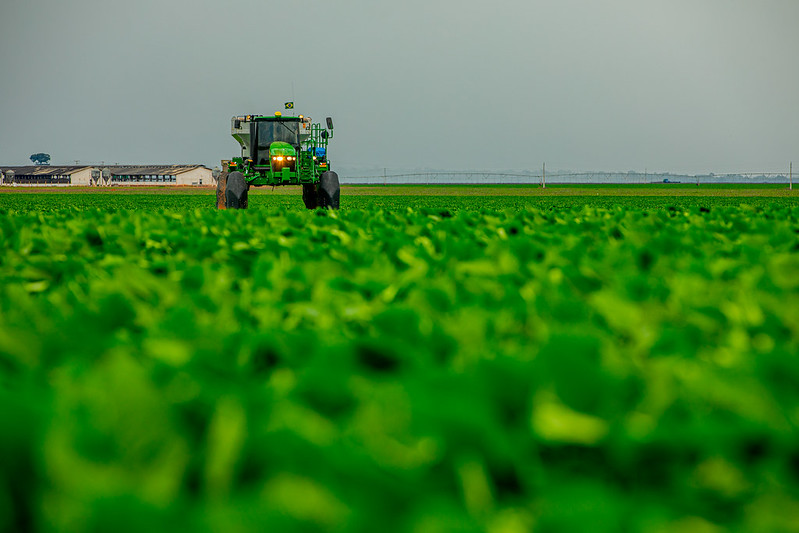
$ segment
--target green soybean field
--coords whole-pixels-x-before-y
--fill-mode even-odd
[[[0,531],[395,532],[676,532],[799,532],[799,201],[781,190],[750,196],[717,190],[706,195],[623,194],[586,188],[578,194],[464,193],[344,188],[340,211],[305,211],[297,194],[253,194],[247,211],[215,211],[209,191],[193,194],[2,192],[0,205]]]

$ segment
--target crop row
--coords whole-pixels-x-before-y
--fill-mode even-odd
[[[0,217],[0,457],[0,529],[262,531],[264,524],[277,531],[715,531],[793,531],[799,521],[799,359],[799,208],[786,202],[765,208],[712,206],[525,208],[480,211],[441,205],[410,209],[400,202],[391,209],[343,209],[339,212],[263,209],[246,212],[65,209],[44,213],[12,209]]]
[[[761,196],[645,196],[645,189],[640,196],[593,196],[590,189],[580,190],[580,194],[572,196],[546,196],[480,195],[478,188],[472,188],[470,195],[405,194],[395,195],[402,188],[392,187],[392,195],[381,195],[379,190],[371,189],[367,195],[355,188],[355,194],[347,194],[348,190],[342,192],[341,209],[387,210],[406,209],[487,210],[492,211],[530,209],[567,210],[580,208],[584,206],[612,209],[618,207],[638,209],[681,209],[746,206],[764,210],[777,209],[781,206],[797,205],[795,199]],[[105,211],[146,209],[150,210],[189,211],[196,209],[211,210],[216,205],[213,194],[161,194],[67,193],[50,193],[0,194],[0,212],[52,212],[67,209],[78,211],[101,209]],[[250,209],[260,211],[290,210],[296,211],[305,210],[298,190],[295,194],[274,194],[258,191],[251,194]]]

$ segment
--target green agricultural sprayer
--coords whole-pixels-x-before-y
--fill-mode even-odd
[[[234,116],[231,120],[231,134],[241,146],[241,156],[224,162],[217,184],[217,209],[246,209],[248,204],[248,190],[252,186],[302,185],[302,199],[308,209],[320,207],[339,209],[340,189],[338,175],[330,169],[328,157],[328,143],[332,136],[333,125],[331,117],[326,118],[326,128],[304,116],[284,116],[277,111],[274,116],[256,115]]]

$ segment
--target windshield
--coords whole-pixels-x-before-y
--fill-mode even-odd
[[[299,145],[299,122],[265,121],[263,122],[258,122],[258,142],[259,148],[267,148],[272,142],[281,141],[289,143],[293,145]]]

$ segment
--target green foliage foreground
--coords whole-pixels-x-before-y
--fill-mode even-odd
[[[799,208],[785,201],[767,208],[690,206],[668,209],[593,207],[477,211],[432,209],[354,210],[331,213],[267,209],[245,212],[54,211],[46,214],[13,211],[0,218],[0,530],[77,531],[345,531],[634,532],[797,531],[799,527]]]

